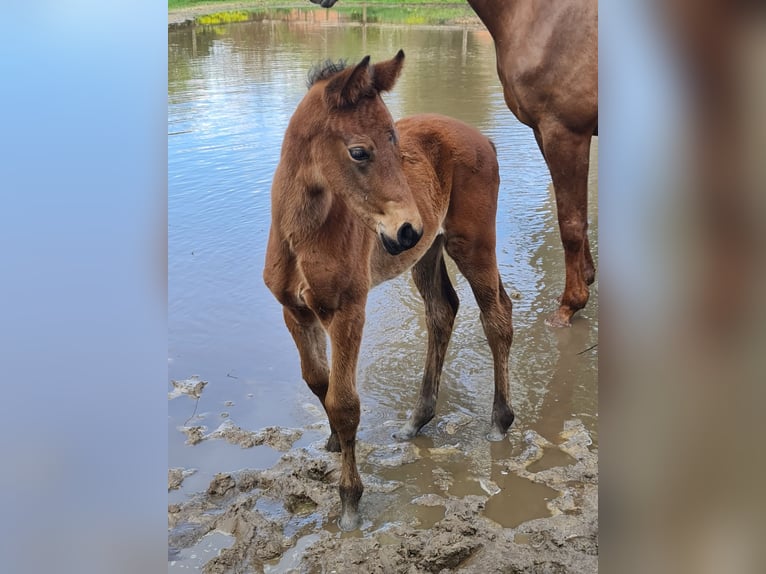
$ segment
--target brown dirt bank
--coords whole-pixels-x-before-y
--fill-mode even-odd
[[[334,525],[340,506],[337,494],[338,455],[326,453],[317,446],[289,451],[271,469],[219,474],[212,480],[206,492],[196,494],[182,504],[173,504],[168,507],[170,555],[198,544],[206,534],[216,531],[231,535],[233,544],[208,560],[202,570],[207,573],[262,572],[366,572],[386,574],[453,573],[589,573],[597,571],[598,541],[598,517],[597,500],[598,480],[597,449],[591,449],[591,439],[580,421],[567,422],[558,449],[572,457],[572,463],[534,472],[530,471],[552,445],[532,430],[521,434],[525,449],[521,455],[501,462],[507,471],[552,488],[561,494],[547,503],[552,516],[528,521],[514,528],[504,528],[481,513],[490,497],[471,495],[462,498],[432,494],[414,497],[410,504],[443,508],[444,516],[427,529],[395,522],[370,530],[341,534]],[[365,497],[393,500],[401,484],[365,475]],[[393,448],[385,462],[401,459],[401,449]],[[183,470],[173,468],[174,486]],[[361,454],[372,454],[370,448],[361,448]]]

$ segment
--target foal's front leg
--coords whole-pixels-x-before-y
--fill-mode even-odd
[[[361,521],[358,510],[358,504],[363,492],[363,487],[355,459],[355,440],[360,417],[360,403],[356,388],[355,376],[365,317],[364,301],[358,304],[345,306],[322,317],[322,322],[330,337],[332,353],[330,372],[329,385],[325,398],[325,406],[331,426],[337,434],[341,452],[341,474],[339,488],[342,509],[339,524],[341,530],[348,531],[358,528]]]
[[[325,399],[329,384],[329,369],[326,352],[326,334],[319,320],[313,311],[305,307],[284,307],[283,312],[286,325],[294,340],[299,352],[302,374],[304,380],[314,394],[318,397],[326,411]],[[341,452],[337,434],[330,421],[330,436],[326,444],[326,449],[331,452]]]

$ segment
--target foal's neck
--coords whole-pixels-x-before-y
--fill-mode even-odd
[[[322,134],[325,127],[320,119],[323,115],[314,111],[324,105],[316,101],[321,95],[311,92],[303,100],[291,119],[286,133],[278,172],[282,190],[280,222],[282,228],[294,244],[315,242],[322,235],[337,235],[337,228],[349,230],[359,225],[346,203],[331,187],[323,171],[325,163],[322,156],[327,153],[322,143],[326,138]]]
[[[308,239],[317,234],[329,219],[333,201],[331,194],[324,188],[313,183],[298,182],[287,200],[287,208],[288,226],[293,237]]]

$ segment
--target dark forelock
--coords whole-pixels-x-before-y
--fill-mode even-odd
[[[319,81],[328,79],[343,70],[347,67],[346,60],[341,59],[335,62],[329,59],[312,67],[308,73],[307,84],[309,88]]]

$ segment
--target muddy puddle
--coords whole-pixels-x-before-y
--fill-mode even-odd
[[[169,327],[168,428],[169,569],[214,572],[595,572],[597,551],[598,417],[597,405],[598,281],[591,288],[591,300],[567,330],[553,331],[543,324],[563,287],[564,271],[549,175],[530,130],[517,122],[503,103],[490,36],[474,26],[341,25],[305,18],[299,21],[270,19],[169,28],[168,185],[168,284]],[[338,532],[337,456],[321,449],[329,431],[321,407],[301,379],[297,353],[275,302],[261,280],[269,217],[269,190],[286,123],[304,92],[307,69],[322,59],[390,58],[401,47],[408,56],[397,89],[384,98],[395,117],[430,111],[459,117],[487,133],[497,145],[501,174],[498,220],[498,261],[505,286],[514,299],[514,343],[511,354],[511,398],[517,418],[505,442],[487,442],[492,395],[492,362],[470,289],[450,261],[449,267],[461,304],[446,360],[436,416],[411,443],[396,443],[390,436],[414,404],[425,358],[425,328],[421,299],[408,276],[386,283],[371,292],[357,381],[362,404],[357,457],[366,489],[361,505],[363,529],[349,534]],[[598,262],[596,151],[594,144],[591,173],[590,240]]]
[[[597,455],[590,436],[580,420],[567,421],[558,447],[573,463],[533,472],[528,469],[544,458],[553,445],[534,431],[512,432],[510,439],[524,446],[522,454],[498,461],[499,481],[470,477],[480,485],[473,494],[467,483],[450,493],[450,482],[457,478],[436,471],[435,489],[396,473],[361,474],[367,487],[360,510],[367,518],[359,532],[340,533],[335,525],[339,511],[336,482],[339,471],[339,456],[323,451],[320,441],[284,454],[273,467],[262,470],[247,469],[215,475],[205,491],[189,496],[184,502],[169,505],[169,566],[200,568],[207,573],[242,572],[502,572],[596,572],[598,547],[597,504]],[[363,443],[358,450],[362,468],[415,468],[429,456],[413,445],[375,446]],[[506,500],[515,498],[521,503],[510,509]],[[169,488],[177,483],[177,476],[169,477]],[[442,467],[425,463],[434,470]]]

